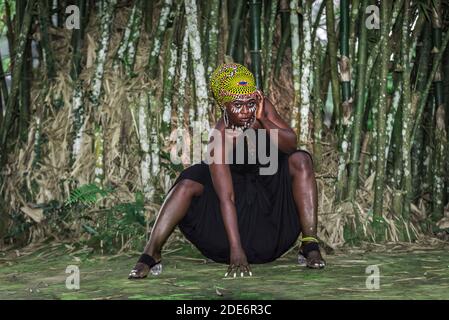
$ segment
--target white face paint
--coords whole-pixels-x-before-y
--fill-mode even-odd
[[[254,123],[255,119],[256,103],[253,101],[247,102],[244,101],[233,103],[229,111],[235,115],[241,114],[243,110],[245,105],[248,107],[248,111],[252,114],[249,120],[245,122],[244,123],[243,125],[235,124],[231,125],[232,129],[239,128],[248,128]]]

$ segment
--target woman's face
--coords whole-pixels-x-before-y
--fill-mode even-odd
[[[229,120],[231,124],[242,127],[252,123],[253,119],[254,120],[256,108],[256,100],[255,96],[250,96],[246,99],[241,99],[235,100],[231,102],[225,103],[225,107],[229,116]]]

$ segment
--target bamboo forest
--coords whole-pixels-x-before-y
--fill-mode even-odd
[[[440,285],[447,268],[449,238],[449,0],[13,0],[0,0],[0,283],[0,298],[89,299],[152,299],[145,287],[152,280],[153,299],[201,299],[396,298],[448,298],[448,284]],[[271,264],[254,266],[254,274],[272,280],[260,288],[256,279],[240,285],[221,279],[227,268],[204,258],[177,228],[164,245],[165,274],[145,282],[130,282],[126,275],[147,242],[165,198],[181,171],[197,162],[201,149],[183,155],[181,161],[172,161],[175,145],[194,146],[196,125],[211,129],[222,115],[209,85],[212,73],[219,64],[234,62],[246,66],[253,74],[257,86],[296,133],[298,148],[311,152],[317,185],[318,211],[317,237],[328,265],[324,271],[301,270],[294,266],[296,247]],[[381,272],[392,275],[391,286],[374,296],[365,286],[365,267],[390,260]],[[65,290],[65,266],[79,263],[89,274],[78,291]],[[207,146],[209,132],[199,132],[200,148]],[[308,295],[291,287],[312,282]],[[211,281],[207,283],[195,274],[198,267]],[[56,277],[49,269],[48,260],[55,269]],[[432,275],[419,278],[426,269]],[[175,273],[184,268],[185,277]],[[343,280],[346,272],[354,277]]]

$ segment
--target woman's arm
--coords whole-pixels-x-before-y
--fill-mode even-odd
[[[258,107],[256,113],[256,118],[259,122],[262,128],[266,129],[269,134],[272,129],[278,129],[278,148],[283,152],[289,154],[293,152],[297,149],[297,137],[294,131],[280,116],[269,99],[265,98],[259,90]]]
[[[227,156],[224,152],[232,152],[232,150],[226,150],[225,145],[225,141],[228,137],[225,136],[224,124],[220,120],[215,129],[221,133],[221,141],[213,144],[214,149],[211,155],[216,154],[220,155],[221,161],[217,163],[213,162],[209,163],[209,167],[213,185],[220,202],[220,209],[228,239],[230,250],[230,265],[226,275],[231,273],[233,269],[235,274],[239,269],[242,277],[244,272],[249,272],[250,276],[251,273],[245,253],[242,247],[239,233],[232,178],[229,164],[226,164],[225,159]],[[232,146],[232,140],[228,144]]]

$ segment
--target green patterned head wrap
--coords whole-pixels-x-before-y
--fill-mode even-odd
[[[246,99],[250,95],[254,94],[257,90],[253,74],[244,66],[236,63],[226,63],[228,64],[223,64],[216,68],[212,74],[210,80],[210,86],[215,99],[220,106],[223,108],[225,103],[238,99]]]

